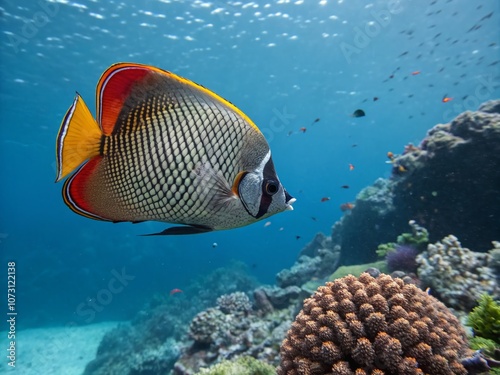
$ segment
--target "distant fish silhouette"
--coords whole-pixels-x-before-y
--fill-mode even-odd
[[[352,117],[356,117],[356,118],[360,117],[364,117],[365,116],[365,112],[361,109],[358,109],[353,112]]]

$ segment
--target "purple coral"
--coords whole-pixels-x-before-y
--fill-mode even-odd
[[[418,251],[414,246],[410,245],[403,245],[399,244],[401,245],[396,245],[395,251],[389,252],[386,257],[387,263],[388,268],[390,272],[396,271],[396,270],[415,273],[417,270],[416,256],[418,255]]]

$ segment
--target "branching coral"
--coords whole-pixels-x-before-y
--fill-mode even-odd
[[[281,347],[282,360],[278,370],[279,375],[319,374],[338,375],[362,375],[366,374],[387,375],[405,374],[412,375],[435,374],[433,375],[468,374],[460,362],[460,357],[469,354],[464,330],[453,314],[439,301],[413,285],[383,274],[375,278],[364,272],[359,278],[350,275],[320,287],[313,296],[305,301],[303,308],[292,325]]]

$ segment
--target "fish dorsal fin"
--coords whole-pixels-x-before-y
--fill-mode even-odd
[[[182,91],[183,96],[188,91],[197,96],[202,96],[225,107],[241,117],[256,131],[261,132],[248,116],[231,103],[208,89],[176,74],[151,66],[132,63],[119,63],[111,66],[102,75],[98,83],[96,96],[97,118],[102,130],[105,135],[109,135],[114,131],[120,116],[128,114],[122,110],[128,111],[143,104],[150,96],[161,94],[174,98],[179,92],[169,92],[169,90]],[[146,80],[147,76],[152,77],[151,73],[159,74],[158,79]],[[135,93],[134,98],[129,97],[133,90]],[[156,81],[160,86],[153,85],[151,81]],[[155,91],[161,88],[161,92]]]
[[[96,97],[97,119],[104,134],[109,136],[113,131],[119,115],[128,96],[134,84],[138,82],[148,74],[149,70],[139,64],[119,63],[111,66],[103,73],[98,83],[96,90]]]

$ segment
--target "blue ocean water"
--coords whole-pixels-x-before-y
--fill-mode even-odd
[[[113,302],[97,312],[91,321],[130,318],[155,291],[167,295],[172,288],[183,288],[194,278],[237,260],[247,264],[250,272],[262,283],[273,283],[277,272],[292,265],[301,249],[319,231],[329,234],[333,223],[341,217],[340,203],[353,202],[358,191],[380,177],[388,177],[387,151],[401,153],[406,143],[417,144],[434,124],[447,122],[464,110],[475,110],[482,102],[500,96],[499,2],[491,0],[471,1],[464,0],[292,1],[249,2],[152,0],[137,2],[101,1],[25,1],[3,0],[0,4],[1,38],[0,132],[1,158],[0,273],[7,274],[7,262],[16,261],[18,311],[20,326],[62,325],[70,322],[85,323],[77,307],[92,300],[117,272],[126,272],[132,279],[123,291],[113,296]],[[157,66],[196,81],[234,103],[254,120],[269,140],[278,174],[286,189],[297,198],[293,212],[285,212],[248,227],[194,236],[141,238],[140,234],[162,231],[166,223],[112,224],[89,220],[70,212],[61,198],[62,183],[55,184],[55,138],[63,117],[77,90],[94,111],[95,87],[102,72],[110,65],[123,60]],[[355,118],[350,115],[357,109],[363,109],[367,116]]]

